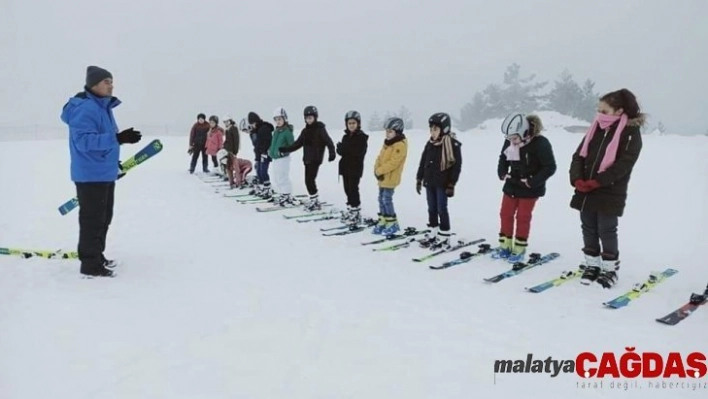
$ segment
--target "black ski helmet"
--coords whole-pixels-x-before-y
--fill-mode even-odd
[[[405,126],[404,122],[401,118],[395,117],[390,117],[384,124],[384,129],[389,130],[387,129],[394,130],[397,134],[401,134],[403,131]]]
[[[345,115],[345,125],[350,119],[354,119],[360,126],[361,124],[361,116],[359,112],[354,110],[350,110],[352,111],[348,111]]]
[[[312,105],[305,107],[304,110],[303,115],[304,113],[304,117],[311,116],[315,117],[317,120],[318,116],[318,111],[316,107]]]
[[[432,115],[429,119],[429,127],[436,126],[440,128],[442,134],[446,134],[450,133],[451,129],[451,117],[446,113],[440,112]]]

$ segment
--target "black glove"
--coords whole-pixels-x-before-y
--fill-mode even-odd
[[[285,147],[279,147],[278,149],[279,153],[283,154],[287,154],[286,150],[285,152]]]
[[[119,160],[118,164],[119,170],[122,171],[124,170],[121,162]]]
[[[454,196],[454,184],[449,184],[445,191],[447,197],[450,198]]]
[[[336,144],[336,153],[341,156],[342,155],[341,146],[342,148],[342,143],[340,142]]]
[[[375,176],[378,181],[382,181],[384,180],[384,176],[382,175],[376,175],[375,173]]]
[[[417,180],[416,185],[416,190],[417,194],[421,195],[422,186],[422,182],[421,180]]]
[[[127,143],[132,144],[136,143],[140,141],[142,137],[141,132],[135,130],[131,126],[131,128],[124,130],[117,134],[117,139],[119,144],[123,144]]]
[[[336,158],[336,154],[333,152],[332,154],[331,152],[328,160],[329,162],[333,162]]]

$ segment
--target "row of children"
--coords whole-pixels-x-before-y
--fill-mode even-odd
[[[595,281],[607,289],[616,283],[619,258],[617,231],[618,219],[624,213],[629,179],[642,147],[640,127],[646,122],[635,97],[629,90],[623,89],[603,95],[598,104],[598,114],[573,156],[569,173],[571,186],[575,189],[570,206],[580,212],[585,260],[582,281],[585,285]],[[284,206],[300,205],[292,195],[289,174],[289,154],[302,148],[306,187],[310,197],[304,208],[311,211],[321,209],[316,182],[318,171],[328,149],[328,161],[333,162],[339,154],[339,173],[342,177],[348,210],[343,218],[346,223],[359,223],[361,206],[359,184],[364,172],[364,161],[368,147],[368,136],[361,128],[361,115],[356,111],[346,112],[344,136],[335,146],[319,116],[316,107],[309,106],[304,109],[305,126],[296,140],[284,109],[278,107],[273,115],[275,127],[252,112],[241,123],[241,130],[250,134],[254,147],[258,184],[251,193]],[[537,201],[546,194],[546,181],[557,172],[555,158],[550,141],[542,134],[543,126],[539,116],[514,113],[506,117],[501,126],[504,142],[498,159],[497,176],[504,182],[500,213],[499,247],[494,256],[523,262],[528,244],[533,211]],[[421,155],[416,175],[416,192],[421,195],[424,187],[428,206],[428,227],[437,231],[423,246],[438,247],[449,245],[451,230],[448,200],[453,197],[461,174],[462,160],[461,144],[452,130],[450,115],[436,112],[429,119],[430,137]],[[391,235],[400,230],[393,201],[394,191],[400,184],[408,153],[403,119],[390,117],[384,124],[386,137],[374,165],[373,173],[378,182],[379,221],[372,231],[376,234]],[[269,175],[269,163],[273,163],[273,185]],[[238,148],[227,153],[235,156]]]

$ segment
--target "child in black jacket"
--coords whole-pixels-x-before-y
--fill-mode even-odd
[[[327,131],[324,123],[318,121],[318,109],[314,106],[307,106],[304,110],[304,114],[306,125],[299,136],[291,146],[284,147],[280,147],[279,150],[282,154],[293,152],[303,147],[303,162],[305,166],[305,182],[309,197],[309,201],[305,206],[305,210],[312,211],[321,209],[316,181],[320,165],[323,163],[325,147],[329,150],[329,155],[328,162],[336,160],[335,147],[332,140]]]
[[[361,130],[361,116],[359,112],[355,111],[348,111],[345,116],[345,123],[346,127],[341,142],[337,143],[336,148],[337,155],[340,155],[339,168],[339,175],[342,176],[344,189],[347,199],[347,212],[342,214],[342,223],[349,224],[357,224],[361,222],[360,207],[361,205],[359,187],[360,181],[363,174],[365,156],[368,148],[368,135]]]
[[[461,143],[457,141],[455,135],[451,130],[451,117],[445,113],[436,113],[429,118],[430,138],[423,151],[417,173],[416,191],[419,195],[424,185],[426,189],[429,221],[428,228],[439,228],[437,235],[433,235],[431,239],[421,242],[421,247],[429,248],[433,250],[448,247],[450,243],[451,230],[448,208],[448,198],[454,197],[454,190],[460,176],[462,163]]]

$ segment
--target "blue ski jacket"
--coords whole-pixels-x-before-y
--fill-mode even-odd
[[[69,146],[71,162],[71,179],[75,182],[112,182],[117,180],[119,170],[120,148],[117,138],[118,128],[113,115],[113,109],[122,103],[116,97],[99,97],[86,90],[69,99],[62,109],[61,120],[69,126]]]

